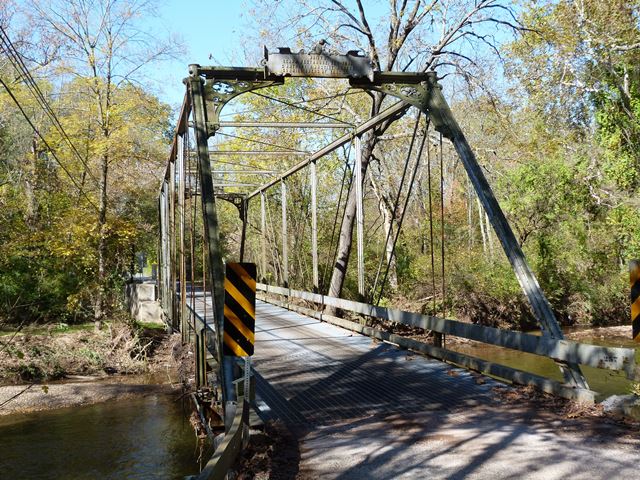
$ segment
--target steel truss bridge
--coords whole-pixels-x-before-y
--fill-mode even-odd
[[[319,426],[365,417],[410,419],[418,412],[436,410],[444,423],[454,412],[490,403],[491,389],[498,384],[488,378],[481,386],[465,371],[450,369],[452,365],[571,399],[593,403],[595,393],[589,387],[579,365],[626,372],[630,378],[637,374],[633,350],[583,344],[565,340],[551,307],[539,285],[472,150],[444,98],[435,73],[373,72],[367,58],[354,53],[333,56],[324,52],[296,53],[282,48],[277,54],[266,53],[262,67],[250,68],[190,66],[184,98],[159,199],[160,241],[159,295],[168,324],[195,348],[195,396],[203,420],[217,412],[224,422],[224,431],[218,436],[216,453],[197,478],[223,478],[248,440],[251,406],[257,407],[264,419],[282,419],[300,438],[318,431]],[[540,325],[541,336],[481,326],[329,296],[319,290],[317,164],[345,144],[355,145],[354,185],[356,200],[356,261],[359,294],[365,299],[363,181],[361,138],[376,127],[402,117],[413,106],[426,125],[452,144]],[[221,122],[223,108],[237,96],[290,81],[286,77],[319,78],[344,78],[353,89],[380,92],[398,101],[358,126],[337,122]],[[260,202],[260,253],[253,260],[258,266],[255,336],[246,335],[256,349],[252,362],[224,353],[225,261],[247,261],[248,212],[252,202]],[[212,150],[209,140],[224,129],[235,128],[318,128],[345,129],[345,133],[313,153],[267,149],[230,152]],[[311,192],[311,251],[313,292],[290,289],[288,278],[287,181],[307,169]],[[456,336],[554,359],[565,381],[554,380],[449,350],[443,345],[442,335]],[[256,188],[237,193],[241,183],[221,181],[219,156],[301,156],[300,161],[285,171],[264,170],[272,178]],[[281,285],[268,285],[266,193],[272,189],[281,189],[282,239],[280,261]],[[226,258],[222,251],[218,206],[221,200],[236,206],[243,225],[238,258]],[[335,312],[345,312],[363,319],[374,318],[419,328],[434,334],[432,345],[339,317]],[[390,458],[381,464],[347,461],[335,471],[324,471],[323,478],[401,478],[386,472],[384,464],[393,465]],[[415,466],[405,472],[408,478],[449,478],[451,470],[424,473]],[[312,435],[305,447],[327,452],[324,442]],[[306,461],[316,467],[332,458],[324,454]],[[353,439],[375,444],[369,432]],[[419,159],[428,129],[416,154]],[[464,465],[454,472],[469,473]]]

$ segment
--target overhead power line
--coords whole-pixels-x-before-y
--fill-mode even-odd
[[[79,191],[87,200],[92,207],[99,213],[99,209],[93,202],[66,167],[57,156],[44,137],[39,131],[22,106],[8,85],[7,85],[1,77],[0,82],[16,105],[25,119],[50,152],[53,157]]]
[[[76,147],[63,127],[55,112],[52,108],[31,74],[28,68],[4,28],[0,24],[0,40],[2,44],[2,48],[15,70],[19,73],[31,94],[33,95],[52,122],[56,129],[69,146],[74,154],[85,168],[88,176],[99,186],[99,181],[92,173],[86,161]]]

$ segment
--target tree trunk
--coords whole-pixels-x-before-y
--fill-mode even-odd
[[[37,228],[38,220],[38,206],[36,192],[38,162],[39,152],[37,138],[34,136],[32,140],[31,154],[31,160],[27,159],[26,167],[23,171],[24,191],[26,204],[24,218],[25,222],[29,229],[33,231]]]
[[[107,190],[108,160],[108,154],[103,154],[101,161],[100,195],[98,224],[99,228],[98,259],[98,276],[97,289],[94,307],[94,314],[95,330],[101,329],[104,315],[104,304],[105,290],[106,270],[105,266],[106,252],[106,232]]]
[[[385,249],[387,264],[389,264],[389,270],[388,277],[389,285],[392,291],[396,293],[398,286],[396,262],[396,258],[393,253],[394,227],[397,222],[393,215],[393,211],[390,207],[391,201],[386,193],[378,183],[370,170],[369,176],[374,193],[378,201],[379,209],[383,219],[383,237],[386,243],[384,247]],[[386,268],[383,266],[381,276]]]
[[[353,230],[356,212],[356,203],[355,186],[353,183],[349,191],[343,219],[341,226],[336,260],[331,279],[328,295],[340,298],[346,275],[352,244]],[[375,145],[376,136],[370,131],[363,135],[361,144],[362,152],[362,177],[364,181],[372,152]],[[331,314],[336,313],[334,309],[329,308],[327,313]]]

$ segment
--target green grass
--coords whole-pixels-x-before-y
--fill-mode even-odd
[[[140,329],[159,330],[163,330],[163,332],[166,328],[166,325],[164,323],[148,322],[136,321],[135,323],[137,327],[142,328]]]

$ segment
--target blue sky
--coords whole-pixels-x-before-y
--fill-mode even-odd
[[[177,35],[184,45],[186,51],[177,60],[165,61],[155,66],[155,72],[149,72],[150,76],[157,82],[161,99],[175,107],[181,103],[184,93],[182,79],[188,75],[188,65],[192,63],[206,64],[222,64],[231,65],[238,62],[233,62],[233,53],[237,52],[242,38],[241,31],[250,22],[245,13],[244,2],[239,0],[160,0],[156,18],[151,18],[146,22],[150,29],[157,29],[158,36],[169,34]]]
[[[176,109],[180,106],[184,93],[182,79],[188,75],[188,66],[191,62],[203,65],[237,65],[243,62],[245,49],[260,51],[263,45],[253,45],[256,41],[256,23],[250,12],[250,0],[158,0],[158,8],[155,16],[144,21],[151,33],[160,38],[173,35],[178,37],[186,50],[179,58],[157,64],[148,74],[154,81],[154,89],[161,99]],[[371,23],[385,28],[387,23],[385,2],[378,0],[368,0],[367,5]],[[499,41],[506,41],[510,36],[506,30],[494,30],[495,26],[488,26],[487,30],[495,35]],[[500,71],[495,81],[500,85],[504,81]],[[282,13],[287,7],[287,3],[282,3],[278,10]],[[247,44],[247,32],[252,32],[251,44]],[[280,45],[269,45],[273,48]],[[451,83],[448,78],[446,84]]]

